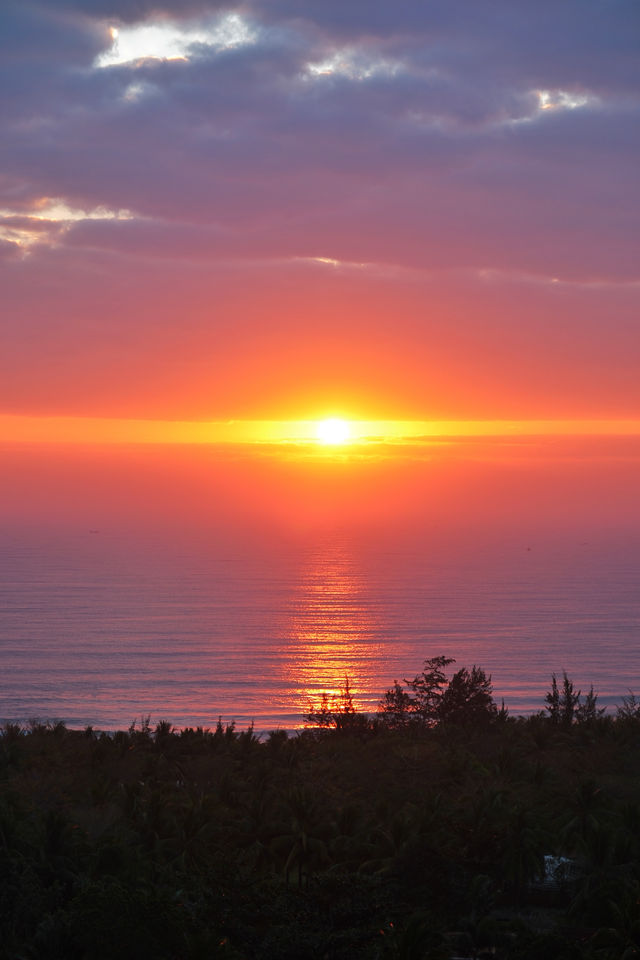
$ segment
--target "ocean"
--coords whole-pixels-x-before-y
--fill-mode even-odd
[[[177,726],[214,726],[218,719],[261,731],[302,726],[304,713],[319,702],[323,690],[336,695],[347,676],[358,707],[371,712],[393,680],[416,676],[426,658],[441,654],[456,658],[456,668],[478,664],[492,675],[495,697],[515,715],[541,711],[552,674],[566,672],[584,692],[593,682],[601,705],[612,711],[630,689],[640,694],[640,606],[638,542],[634,535],[580,539],[573,528],[552,539],[545,531],[524,541],[512,532],[484,540],[477,535],[447,537],[371,535],[358,531],[320,529],[290,539],[218,540],[208,531],[175,537],[171,531],[103,530],[61,525],[41,529],[13,524],[4,528],[0,544],[0,720],[62,720],[73,728],[121,729],[148,716],[152,724],[163,719]]]

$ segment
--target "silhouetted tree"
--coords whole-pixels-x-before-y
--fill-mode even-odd
[[[552,684],[550,689],[545,696],[545,701],[547,705],[545,708],[549,715],[549,719],[554,723],[560,723],[560,694],[555,673],[552,676]]]
[[[622,701],[622,705],[617,707],[617,718],[626,720],[633,719],[640,719],[640,699],[630,690],[628,696],[623,696]]]
[[[493,719],[497,716],[498,710],[492,695],[491,676],[487,676],[483,669],[474,665],[470,671],[465,668],[461,669],[454,674],[442,696],[438,705],[437,714],[439,720],[454,723],[478,723]]]
[[[362,729],[369,726],[367,715],[356,710],[351,692],[349,678],[345,675],[345,684],[340,690],[338,695],[330,699],[327,693],[323,692],[319,707],[312,707],[304,717],[305,723],[312,726],[326,728],[333,728],[339,731]]]
[[[411,680],[405,680],[406,685],[413,691],[415,705],[414,710],[423,722],[430,726],[435,725],[439,719],[439,710],[444,691],[448,684],[447,678],[444,671],[449,664],[455,663],[455,659],[441,655],[425,659],[423,671]]]
[[[552,686],[545,696],[546,708],[552,723],[570,726],[575,718],[580,699],[581,692],[575,690],[574,684],[568,677],[567,673],[563,670],[563,683],[560,691],[555,674],[552,674]]]
[[[591,723],[603,716],[607,708],[599,708],[597,705],[598,696],[594,691],[593,684],[590,689],[583,703],[579,703],[576,708],[575,714],[575,718],[578,723]]]
[[[498,711],[493,699],[491,679],[482,668],[475,665],[470,670],[463,668],[457,671],[449,681],[444,671],[448,665],[456,661],[452,658],[438,656],[425,660],[423,671],[411,680],[404,680],[411,693],[406,692],[397,681],[386,693],[379,706],[380,718],[384,724],[394,729],[400,729],[417,722],[430,727],[444,721],[451,723],[470,723],[497,718]]]
[[[378,708],[384,723],[391,729],[402,729],[420,719],[417,699],[410,696],[396,680],[394,686],[387,690]]]

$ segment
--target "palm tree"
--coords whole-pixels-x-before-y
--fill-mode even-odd
[[[542,832],[529,810],[521,806],[516,806],[507,822],[503,838],[503,847],[501,861],[501,868],[507,885],[511,890],[516,903],[520,903],[525,890],[530,881],[543,875],[545,846]]]
[[[301,787],[293,787],[288,793],[285,803],[285,822],[271,842],[270,849],[273,855],[282,863],[287,885],[292,871],[296,869],[298,886],[302,888],[303,878],[308,882],[310,871],[330,863],[327,841],[329,832],[317,799],[310,791]]]
[[[599,829],[600,823],[599,815],[603,811],[605,804],[605,797],[599,786],[594,780],[590,779],[581,782],[573,791],[563,797],[562,808],[565,812],[565,821],[561,829],[561,837],[566,848],[571,852],[584,848],[590,835]]]

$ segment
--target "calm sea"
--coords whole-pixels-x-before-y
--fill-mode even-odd
[[[457,666],[479,664],[492,674],[495,694],[515,714],[541,710],[552,672],[566,671],[583,690],[592,683],[610,710],[630,688],[640,693],[640,602],[638,549],[632,542],[581,541],[569,536],[559,541],[470,543],[395,542],[324,533],[303,543],[230,549],[205,542],[93,532],[13,532],[2,536],[0,566],[0,719],[62,719],[73,727],[121,728],[146,715],[182,726],[215,724],[219,715],[243,728],[253,720],[258,730],[300,726],[302,714],[326,691],[336,692],[348,675],[357,704],[371,711],[392,681],[417,674],[425,658],[442,653],[456,658]]]

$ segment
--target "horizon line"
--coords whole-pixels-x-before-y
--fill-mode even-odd
[[[94,445],[127,444],[225,444],[318,446],[318,425],[328,418],[190,420],[96,417],[14,415],[0,414],[0,443],[75,444]],[[411,443],[449,438],[464,439],[499,437],[570,436],[640,436],[640,419],[623,418],[497,419],[371,419],[345,417],[340,417],[349,427],[349,439],[335,446],[345,447]]]

